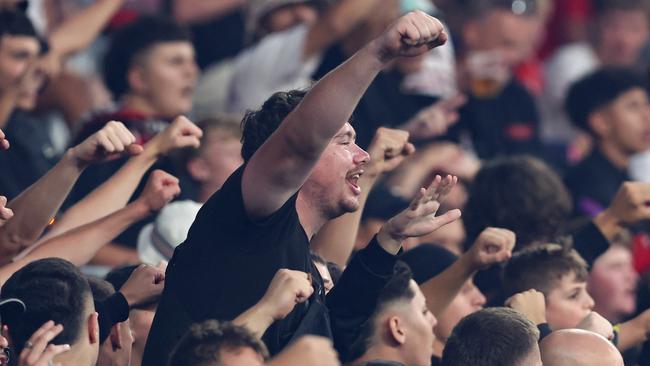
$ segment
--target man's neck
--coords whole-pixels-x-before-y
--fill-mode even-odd
[[[617,168],[621,170],[627,170],[629,163],[630,155],[619,148],[612,143],[605,142],[601,142],[598,146],[599,151],[606,157],[609,162]]]
[[[361,357],[350,364],[353,365],[360,365],[370,361],[379,360],[391,361],[401,363],[403,363],[401,356],[396,348],[380,346],[371,348]]]
[[[445,343],[442,342],[439,337],[436,336],[433,346],[433,354],[435,357],[442,358],[443,351],[444,349]]]
[[[69,351],[63,353],[56,356],[53,360],[55,364],[65,365],[86,366],[95,366],[96,359],[94,360],[90,359],[89,355],[79,349],[79,345],[72,345]]]
[[[299,191],[296,203],[296,207],[298,214],[299,220],[309,239],[311,239],[329,219],[319,208],[315,203],[308,199]]]
[[[156,110],[150,102],[143,97],[135,94],[126,94],[123,99],[122,106],[128,109],[137,111],[148,116],[153,116],[157,115]]]

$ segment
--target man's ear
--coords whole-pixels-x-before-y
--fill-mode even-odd
[[[607,110],[601,109],[590,114],[588,118],[588,126],[591,131],[597,136],[601,138],[607,135],[611,132],[611,124],[609,119],[607,115]]]
[[[112,327],[109,338],[110,338],[111,343],[113,351],[122,348],[122,344],[121,329],[124,325],[123,323],[117,323]]]
[[[135,91],[137,93],[143,93],[146,91],[147,87],[144,77],[143,73],[144,71],[142,67],[136,65],[129,68],[127,75],[128,89]]]
[[[100,339],[99,333],[98,314],[97,312],[94,312],[88,317],[87,324],[89,340],[90,344],[98,343]]]
[[[397,316],[391,316],[388,320],[388,324],[389,334],[393,341],[400,345],[404,344],[406,340],[406,334],[403,321]]]
[[[187,166],[186,168],[192,178],[199,182],[204,182],[208,180],[210,176],[210,171],[204,159],[200,157],[196,157],[191,159],[187,162]]]

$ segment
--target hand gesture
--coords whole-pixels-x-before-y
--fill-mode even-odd
[[[110,121],[104,127],[75,147],[71,148],[72,155],[81,167],[91,164],[104,162],[116,159],[126,155],[136,155],[143,151],[140,145],[135,144],[135,138],[131,132],[120,122]]]
[[[439,101],[421,110],[401,128],[409,132],[414,139],[419,140],[429,139],[446,134],[449,127],[457,122],[459,118],[458,110],[467,100],[464,95],[459,94],[451,98]]]
[[[634,224],[642,220],[650,218],[650,183],[638,182],[625,182],[620,187],[614,199],[605,212],[605,214],[618,219],[621,223],[628,224]]]
[[[447,36],[440,21],[421,11],[416,11],[407,14],[396,20],[379,38],[375,40],[378,47],[378,57],[383,62],[387,62],[397,57],[410,57],[417,56],[426,52],[431,49],[444,44],[447,40]]]
[[[505,301],[505,305],[519,312],[524,315],[532,322],[537,325],[546,323],[546,315],[545,298],[542,292],[532,289],[516,294]]]
[[[408,208],[392,218],[380,229],[377,239],[384,249],[392,253],[398,252],[402,241],[407,238],[427,235],[441,227],[458,219],[462,213],[456,209],[439,216],[435,216],[441,204],[457,182],[457,178],[452,176],[446,176],[443,180],[440,176],[436,176],[431,184],[427,189],[421,188],[417,195]]]
[[[10,146],[10,144],[5,135],[4,133],[0,128],[0,150],[8,150]]]
[[[478,270],[487,268],[494,264],[504,262],[510,258],[516,242],[516,238],[515,233],[509,230],[500,228],[487,228],[480,233],[472,246],[463,256],[469,260],[473,269]]]
[[[58,355],[69,350],[70,346],[66,344],[60,346],[48,343],[64,330],[62,325],[55,325],[53,321],[48,321],[35,332],[25,343],[22,351],[19,356],[18,365],[21,366],[53,366],[51,365],[62,366],[58,363],[56,364],[52,363],[53,358]]]
[[[161,170],[154,170],[150,175],[143,191],[138,199],[140,201],[147,207],[150,212],[159,211],[176,196],[180,193],[179,179]]]
[[[160,268],[142,264],[133,272],[129,278],[119,290],[125,298],[132,309],[135,306],[157,301],[161,294],[164,288],[165,274]]]
[[[10,208],[6,207],[7,202],[7,198],[3,196],[0,196],[0,227],[2,227],[5,223],[7,221],[13,217],[13,212]]]
[[[334,349],[330,340],[324,337],[310,336],[303,336],[267,363],[267,366],[300,366],[304,365],[317,366],[339,366],[338,354]]]
[[[580,322],[576,328],[590,331],[600,335],[604,337],[609,340],[612,340],[614,336],[612,324],[598,313],[594,311],[592,311]]]
[[[304,302],[310,297],[314,290],[312,286],[310,275],[304,272],[286,269],[280,269],[275,274],[264,296],[260,301],[274,320],[283,319],[291,312],[296,304]]]
[[[146,150],[152,149],[156,155],[164,155],[174,150],[189,147],[199,148],[200,144],[200,139],[203,134],[202,130],[187,118],[183,116],[179,116],[163,131],[155,136],[145,147]]]
[[[415,147],[408,141],[409,137],[409,133],[405,131],[380,127],[376,132],[368,149],[370,157],[370,162],[366,165],[364,176],[374,178],[382,173],[389,172],[396,168],[404,159],[415,151]]]

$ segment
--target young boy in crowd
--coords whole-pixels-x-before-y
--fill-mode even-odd
[[[575,328],[590,328],[590,323],[593,317],[592,311],[595,305],[594,301],[587,289],[587,282],[589,274],[587,264],[574,249],[556,244],[545,244],[523,250],[515,254],[506,265],[503,270],[503,286],[508,296],[531,289],[544,293],[546,305],[546,320],[551,330],[555,330]],[[620,350],[624,351],[645,341],[650,325],[648,312],[645,312],[635,318],[624,323],[617,325],[618,332],[613,335],[612,340]],[[609,331],[598,332],[608,336]],[[598,316],[601,321],[604,319]]]

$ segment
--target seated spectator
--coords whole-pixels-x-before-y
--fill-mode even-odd
[[[561,330],[555,331],[541,341],[540,346],[542,361],[545,366],[591,366],[595,365],[620,366],[624,365],[622,356],[615,346],[601,336],[595,333],[583,330],[575,329]]]
[[[437,322],[436,318],[429,310],[424,296],[413,279],[409,268],[404,264],[397,264],[393,274],[379,294],[372,315],[363,325],[358,339],[352,344],[347,358],[354,365],[372,366],[389,365],[396,363],[408,366],[427,366],[431,364],[431,358],[433,354],[433,344],[435,337],[433,329]]]
[[[36,345],[29,337],[46,321],[51,320],[55,330],[61,332],[50,341],[56,344],[69,344],[69,350],[55,357],[53,361],[68,365],[95,366],[98,357],[99,347],[99,332],[98,317],[93,304],[91,291],[88,283],[78,269],[65,260],[51,258],[33,262],[13,274],[2,286],[3,296],[20,298],[25,304],[27,309],[23,315],[15,319],[8,319],[5,323],[9,328],[9,338],[16,354],[20,354],[25,349],[30,349]]]
[[[621,184],[629,179],[628,168],[631,155],[650,149],[650,102],[642,78],[631,70],[611,67],[598,70],[584,77],[571,86],[565,104],[573,124],[593,136],[595,144],[592,153],[568,172],[565,178],[567,186],[573,197],[575,214],[594,217],[610,204]]]
[[[538,345],[539,331],[532,322],[516,311],[508,308],[487,308],[474,313],[462,319],[453,330],[444,349],[442,362],[442,366],[463,366],[467,365],[480,366],[541,366],[540,350]]]

